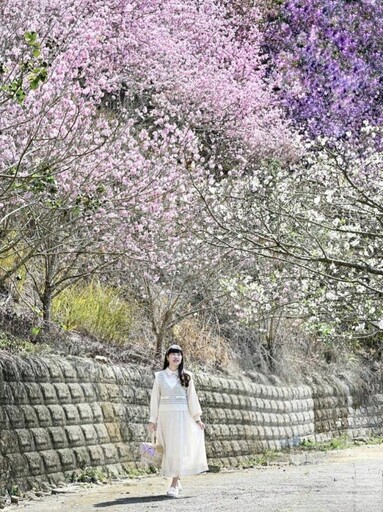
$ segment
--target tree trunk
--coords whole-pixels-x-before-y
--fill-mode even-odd
[[[46,284],[44,291],[42,303],[43,315],[44,324],[47,325],[51,322],[51,317],[52,295],[52,289],[49,285],[47,286]]]
[[[164,333],[162,329],[157,332],[156,333],[156,340],[155,355],[155,359],[159,361],[161,361],[161,360],[163,356]]]
[[[54,275],[56,258],[55,255],[48,255],[45,259],[45,276],[44,287],[42,297],[42,306],[44,326],[44,330],[49,330],[51,319],[52,297],[54,290],[53,279]]]
[[[272,373],[275,369],[275,365],[276,361],[277,353],[275,342],[274,323],[272,317],[269,322],[268,331],[266,337],[267,362],[270,370]]]

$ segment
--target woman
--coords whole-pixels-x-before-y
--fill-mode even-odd
[[[204,435],[205,424],[201,420],[201,407],[195,389],[192,374],[184,370],[183,350],[177,345],[171,345],[165,354],[164,369],[156,373],[150,403],[150,417],[148,427],[149,432],[157,431],[157,441],[164,449],[161,471],[163,475],[172,479],[167,495],[176,498],[181,491],[180,477],[208,471],[205,448]]]

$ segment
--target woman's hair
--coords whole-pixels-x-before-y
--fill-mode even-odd
[[[182,348],[178,345],[171,345],[167,350],[165,356],[164,364],[163,369],[165,369],[169,366],[169,362],[167,356],[172,353],[178,353],[182,355],[182,359],[181,362],[178,367],[178,375],[182,386],[187,387],[189,386],[190,376],[189,374],[184,371],[184,358]]]

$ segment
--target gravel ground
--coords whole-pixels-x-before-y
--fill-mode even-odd
[[[153,512],[193,512],[198,511],[243,512],[383,512],[383,445],[377,446],[361,446],[345,450],[299,456],[292,460],[293,464],[262,467],[245,470],[206,474],[182,479],[184,490],[180,498],[174,499],[165,497],[168,481],[158,476],[118,481],[111,484],[95,485],[86,488],[78,485],[57,489],[58,493],[7,507],[10,512],[15,510],[27,512]]]

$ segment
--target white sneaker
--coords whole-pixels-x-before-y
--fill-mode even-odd
[[[172,487],[170,487],[167,492],[167,496],[175,498],[178,497],[178,488]]]
[[[180,480],[178,480],[177,487],[178,493],[181,493],[182,491],[182,486]]]

